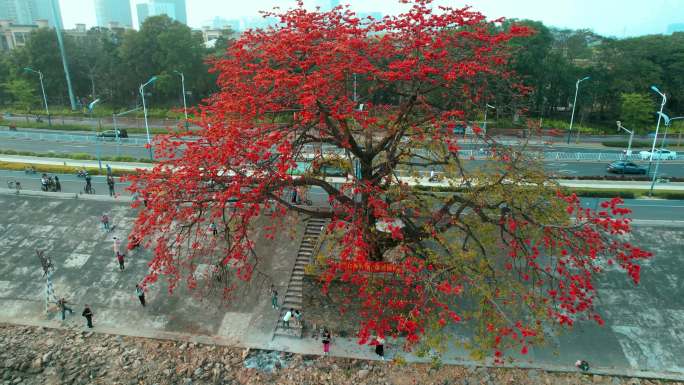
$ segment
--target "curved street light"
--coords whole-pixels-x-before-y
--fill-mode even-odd
[[[659,155],[656,161],[656,164],[649,192],[649,196],[652,196],[652,194],[657,177],[660,162],[665,145],[667,134],[668,129],[671,124],[671,122],[675,120],[684,119],[684,116],[680,117],[670,118],[665,114],[661,112],[658,112],[659,120],[662,118],[665,124],[665,132],[663,138],[661,142],[661,146]],[[653,150],[651,153],[651,159],[653,154]]]
[[[574,98],[573,107],[571,116],[571,120],[568,132],[567,140],[567,144],[571,143],[570,142],[570,138],[573,125],[574,121],[574,117],[576,104],[578,94],[579,84],[582,82],[590,79],[590,75],[576,81],[576,90]]]
[[[174,70],[173,72],[180,76],[181,80],[182,90],[183,102],[185,121],[185,125],[187,131],[188,128],[188,116],[187,112],[186,95],[184,83],[184,75],[181,71]]]
[[[30,72],[38,74],[40,82],[42,92],[43,96],[44,104],[48,120],[48,124],[50,128],[51,126],[51,119],[49,111],[48,106],[45,90],[43,80],[43,75],[41,71],[32,69],[31,67],[24,67],[24,71],[26,72]]]
[[[150,135],[148,122],[144,91],[144,87],[155,82],[157,80],[157,76],[153,76],[145,83],[140,85],[139,90],[142,100],[144,116],[144,120],[145,124],[147,139],[150,160],[153,160],[153,155]]]
[[[663,110],[666,103],[667,99],[666,95],[659,90],[654,84],[649,88],[653,91],[659,94],[662,98],[660,110],[658,113],[658,118],[656,130],[649,159],[649,163],[648,172],[650,172],[652,164],[653,156],[659,131],[660,122],[663,115]]]

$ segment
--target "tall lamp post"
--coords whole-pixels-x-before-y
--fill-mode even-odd
[[[567,144],[571,143],[570,142],[570,138],[573,125],[574,121],[574,117],[576,104],[578,94],[579,84],[584,81],[590,79],[590,75],[581,79],[578,79],[576,83],[576,90],[574,98],[573,107],[571,116],[571,120],[568,132],[567,140]]]
[[[631,149],[631,148],[634,132],[633,130],[629,130],[627,129],[623,126],[622,125],[621,121],[617,121],[618,132],[621,130],[623,130],[630,134],[627,151],[626,152],[626,156],[630,156],[632,154]]]
[[[487,131],[487,113],[489,108],[494,109],[496,109],[497,108],[493,106],[487,103],[486,103],[485,107],[484,120],[483,127],[484,135],[486,135]]]
[[[24,70],[26,72],[32,72],[38,74],[40,82],[43,98],[45,108],[48,120],[48,123],[51,128],[51,119],[49,111],[48,106],[45,90],[43,80],[43,75],[41,71],[37,70],[35,70],[29,67],[25,67]]]
[[[680,119],[684,119],[684,116],[680,117],[670,118],[665,114],[659,111],[659,121],[661,117],[665,123],[665,132],[663,138],[661,142],[661,150],[658,157],[657,156],[656,164],[649,193],[649,196],[652,196],[652,194],[657,177],[660,161],[662,157],[662,153],[665,145],[667,134],[668,129],[672,121]],[[654,153],[652,151],[651,155]]]
[[[140,85],[139,90],[141,95],[143,108],[145,125],[147,137],[148,148],[149,152],[150,160],[153,160],[153,155],[150,135],[147,114],[144,91],[144,87],[155,82],[158,78],[156,76],[152,76],[146,83]]]
[[[660,111],[658,113],[658,118],[656,130],[649,159],[649,163],[648,172],[650,172],[657,139],[658,135],[661,118],[664,116],[663,112],[664,106],[667,102],[667,98],[665,94],[660,91],[655,85],[651,86],[651,90],[659,94],[662,98]]]
[[[101,143],[100,145],[101,138],[97,133],[95,137],[96,143],[96,151],[99,169],[101,171],[102,169],[100,153],[100,151]],[[100,102],[99,98],[88,104],[87,108],[92,118],[92,116],[93,110],[96,104]]]
[[[184,83],[184,75],[181,71],[174,70],[174,72],[180,76],[181,80],[182,90],[183,102],[185,121],[185,125],[186,131],[188,128],[188,116],[187,112],[186,95]]]

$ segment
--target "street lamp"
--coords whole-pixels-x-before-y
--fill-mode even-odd
[[[621,121],[617,121],[618,133],[621,129],[623,130],[630,134],[627,151],[626,152],[626,156],[630,156],[632,154],[631,149],[631,148],[634,132],[632,129],[631,131],[622,126]]]
[[[582,81],[589,80],[591,76],[588,76],[581,79],[578,79],[576,83],[576,90],[574,98],[573,107],[571,116],[571,120],[568,132],[567,140],[567,144],[571,143],[570,142],[570,138],[572,127],[573,127],[575,110],[578,93],[579,85]]]
[[[148,122],[144,91],[144,87],[156,81],[158,77],[153,76],[145,83],[140,85],[139,89],[142,99],[143,108],[145,125],[146,130],[148,147],[150,159],[153,159],[152,147],[151,142]]]
[[[182,93],[185,119],[185,123],[186,131],[188,128],[188,117],[187,113],[186,96],[185,88],[184,83],[184,75],[183,73],[176,70],[173,71],[181,77]]]
[[[42,92],[43,96],[44,104],[48,120],[49,127],[51,127],[51,121],[45,90],[43,80],[43,75],[41,71],[32,69],[33,68],[28,67],[24,67],[24,71],[26,72],[30,72],[37,73],[39,77]]]
[[[99,168],[100,172],[102,169],[100,153],[100,137],[96,134],[95,138],[96,142],[96,151]],[[88,104],[87,108],[92,118],[92,116],[93,110],[96,104],[100,103],[100,99],[98,98]]]
[[[657,177],[660,161],[662,157],[662,153],[664,149],[667,135],[668,128],[673,120],[684,119],[684,116],[682,117],[669,118],[667,115],[661,112],[658,112],[659,118],[663,119],[665,123],[665,131],[663,139],[661,142],[661,151],[657,159],[655,168],[649,193],[649,196],[652,196],[652,194]],[[651,152],[652,157],[653,152]]]
[[[489,108],[494,109],[496,109],[497,108],[493,106],[487,103],[486,102],[483,127],[484,135],[486,135],[487,131],[487,113]]]
[[[664,114],[663,113],[664,104],[665,106],[667,99],[666,95],[661,92],[655,85],[652,85],[650,89],[659,94],[662,98],[661,107],[658,113],[658,118],[656,130],[649,159],[649,163],[648,172],[650,172],[651,167],[657,139],[658,135],[661,118]]]

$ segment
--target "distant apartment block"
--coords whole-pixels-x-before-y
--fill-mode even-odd
[[[16,24],[9,20],[0,20],[0,52],[6,52],[24,46],[28,40],[31,32],[36,29],[41,28],[48,28],[48,20],[39,20],[34,24]]]
[[[0,20],[0,52],[7,52],[11,50],[25,46],[29,39],[32,31],[42,28],[49,28],[48,20],[36,20],[36,23],[26,25],[13,23],[7,20]],[[85,24],[80,23],[75,25],[76,28],[64,30],[64,34],[74,39],[78,44],[87,38],[88,32]],[[120,26],[117,22],[110,22],[104,27],[113,32],[122,32],[129,28]]]
[[[133,26],[130,3],[128,0],[94,0],[97,25],[101,27],[108,27],[111,23],[115,23],[122,27],[132,28]]]
[[[62,25],[62,18],[58,0],[0,0],[0,20],[7,20],[16,25],[34,25],[39,20],[47,20],[50,26]],[[52,8],[54,2],[54,13]]]
[[[166,15],[172,19],[187,25],[187,17],[185,0],[146,0],[136,4],[136,10],[138,22],[138,27],[142,26],[145,19],[149,17],[161,15]]]

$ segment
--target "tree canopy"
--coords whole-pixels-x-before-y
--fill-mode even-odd
[[[603,203],[599,211],[582,208],[576,196],[562,194],[537,161],[515,149],[498,144],[475,124],[471,133],[485,144],[493,161],[481,170],[459,151],[462,140],[453,129],[478,112],[484,104],[485,84],[496,83],[521,99],[527,92],[511,70],[511,42],[532,34],[526,26],[492,21],[470,9],[445,8],[434,14],[427,0],[414,0],[408,12],[378,20],[361,20],[343,6],[328,12],[308,12],[300,1],[295,9],[272,15],[280,20],[278,27],[245,32],[213,66],[220,90],[197,109],[195,124],[201,127],[188,142],[181,133],[160,138],[155,148],[162,161],[152,169],[130,177],[132,191],[144,199],[132,236],[155,248],[146,285],[166,275],[172,289],[185,280],[193,288],[197,283],[195,269],[199,263],[214,266],[216,272],[249,280],[259,262],[250,230],[259,218],[268,218],[272,233],[283,227],[289,212],[330,219],[323,235],[333,247],[317,259],[316,270],[324,291],[332,281],[345,283],[359,302],[348,306],[362,317],[358,330],[359,343],[368,343],[372,335],[404,336],[408,348],[421,344],[441,348],[455,336],[454,330],[469,330],[475,337],[467,347],[493,353],[499,359],[507,346],[527,351],[528,345],[540,342],[549,327],[570,325],[581,316],[603,322],[594,308],[594,281],[608,263],[621,266],[635,283],[639,282],[640,262],[651,255],[620,238],[630,230],[629,212],[618,199]],[[306,206],[288,198],[292,191],[315,191],[327,197],[327,206]],[[444,191],[425,190],[410,177],[438,169]],[[332,163],[353,171],[338,180],[321,173],[319,166]],[[205,228],[212,222],[218,226],[220,239],[208,235]],[[312,166],[298,176],[293,172],[302,162]],[[363,85],[356,98],[353,90],[355,77]]]

